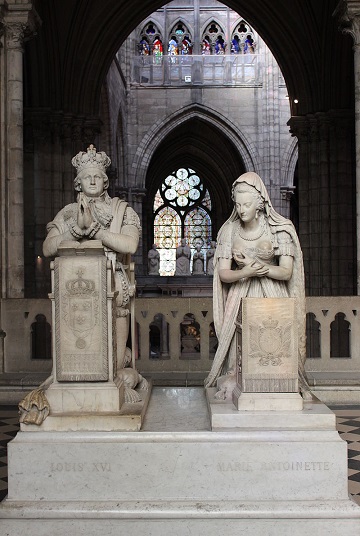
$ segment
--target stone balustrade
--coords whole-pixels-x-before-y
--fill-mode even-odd
[[[165,296],[163,297],[142,297],[136,299],[137,367],[141,373],[153,377],[158,383],[167,383],[171,380],[179,385],[190,384],[201,384],[210,366],[215,353],[217,343],[213,323],[212,297],[185,297]],[[318,386],[325,384],[360,385],[360,296],[345,296],[343,297],[307,297],[306,302],[308,335],[307,340],[307,356],[306,369],[311,383]],[[1,338],[2,373],[26,373],[51,372],[51,359],[45,355],[37,355],[38,342],[41,338],[41,329],[47,330],[51,320],[50,300],[2,300],[3,330]]]
[[[202,85],[227,85],[256,86],[262,83],[261,63],[265,60],[258,54],[250,54],[242,55],[210,55],[164,56],[139,56],[134,58],[132,62],[132,83],[146,86],[163,85],[187,85],[191,84]]]

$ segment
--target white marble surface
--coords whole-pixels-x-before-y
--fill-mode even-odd
[[[180,519],[177,513],[170,515],[161,509],[156,514],[155,520],[149,513],[149,508],[141,511],[141,516],[133,514],[129,516],[117,515],[117,508],[107,512],[107,519],[97,509],[93,509],[86,517],[81,509],[74,509],[69,516],[64,516],[62,512],[57,519],[34,519],[4,520],[1,526],[6,536],[17,536],[21,535],[32,536],[56,536],[75,535],[98,536],[102,534],[108,536],[118,536],[124,534],[131,536],[218,536],[226,532],[226,536],[303,536],[309,534],[316,536],[343,536],[347,534],[357,535],[359,530],[359,520],[351,518],[353,511],[346,511],[349,517],[342,516],[336,520],[333,516],[325,518],[327,512],[320,511],[317,518],[307,518],[310,505],[302,505],[302,510],[293,514],[297,517],[287,518],[281,517],[277,518],[271,515],[271,519],[254,518],[246,514],[241,518],[236,507],[232,512],[219,512],[219,503],[215,505],[200,505],[196,508],[203,511],[202,517],[198,520],[185,511]],[[338,514],[340,510],[334,509],[331,514]],[[31,516],[37,515],[36,511],[31,510]],[[285,515],[281,511],[280,516]],[[147,518],[142,517],[145,513]]]
[[[241,392],[238,384],[233,392],[232,398],[235,406],[240,412],[249,411],[267,411],[288,412],[301,411],[303,408],[303,399],[299,393],[279,393],[267,392],[263,393]]]
[[[45,392],[45,394],[49,402],[52,415],[77,413],[78,414],[85,413],[116,412],[120,411],[123,401],[123,391],[116,386],[114,382],[63,382],[61,383],[53,382]]]
[[[195,431],[210,430],[210,425],[209,416],[206,404],[205,390],[201,387],[153,387],[151,398],[147,410],[142,430],[147,431]]]
[[[303,409],[294,411],[271,408],[266,411],[261,405],[261,409],[255,409],[250,404],[246,411],[238,411],[232,403],[215,399],[216,388],[207,388],[206,395],[210,414],[210,418],[212,430],[238,429],[267,430],[315,430],[319,431],[324,430],[335,431],[336,427],[336,416],[328,407],[319,402],[305,402],[300,405]],[[251,398],[258,394],[246,393],[243,396]],[[286,396],[283,403],[286,404]],[[266,393],[265,397],[270,395]]]
[[[348,495],[347,482],[347,460],[346,443],[340,439],[336,432],[244,431],[225,432],[137,432],[109,433],[69,432],[20,433],[9,445],[8,457],[9,499],[24,501],[54,501],[129,500],[138,501],[171,500],[284,501],[294,501],[319,500],[323,501],[346,500]]]
[[[225,530],[227,535],[249,534],[263,536],[301,536],[306,532],[320,536],[341,536],[346,531],[355,535],[360,524],[360,508],[349,499],[347,485],[347,446],[330,423],[322,429],[300,430],[295,426],[284,429],[247,428],[222,431],[210,431],[204,392],[202,388],[155,388],[144,430],[139,432],[67,432],[20,433],[9,445],[9,497],[0,507],[1,525],[7,536],[17,536],[25,531],[28,536],[62,535],[69,533],[96,536],[100,533],[115,536],[122,532],[131,535],[217,535]]]

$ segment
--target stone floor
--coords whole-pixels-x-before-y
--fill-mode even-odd
[[[153,390],[143,428],[144,431],[149,430],[165,431],[174,429],[174,420],[176,420],[176,431],[186,431],[197,430],[210,430],[210,424],[206,409],[204,389],[198,387],[190,388],[175,388],[157,387]],[[337,406],[332,408],[337,417],[337,428],[341,436],[348,444],[348,474],[349,492],[360,506],[360,405],[358,406]],[[19,428],[17,407],[12,405],[0,405],[0,501],[7,495],[7,444],[16,434]],[[160,415],[155,412],[156,402],[165,397],[168,410]]]

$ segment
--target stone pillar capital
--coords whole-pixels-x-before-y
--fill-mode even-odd
[[[333,15],[337,20],[340,28],[343,32],[351,35],[353,39],[354,43],[354,47],[360,46],[360,0],[340,0],[335,11],[334,11]]]
[[[10,49],[22,49],[24,42],[25,42],[35,35],[38,28],[41,24],[40,18],[34,8],[31,1],[23,1],[19,2],[15,0],[0,0],[0,33],[5,34],[6,38],[6,46]]]
[[[144,198],[146,197],[147,190],[143,188],[132,188],[131,190],[133,202],[142,203]]]
[[[344,134],[353,128],[353,115],[351,110],[345,109],[339,110],[331,110],[327,112],[317,112],[314,114],[308,114],[305,116],[295,116],[291,117],[287,124],[290,128],[290,131],[292,135],[297,137],[300,142],[325,140],[330,135],[330,131],[335,130]]]
[[[298,138],[299,142],[302,141],[306,141],[308,137],[308,132],[309,128],[307,118],[304,116],[292,116],[287,124],[290,129],[290,133]]]
[[[290,201],[295,192],[295,189],[297,189],[293,186],[281,186],[280,189],[281,199],[284,201]]]

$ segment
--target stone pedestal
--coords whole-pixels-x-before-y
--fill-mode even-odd
[[[52,264],[52,285],[53,351],[53,372],[52,381],[47,383],[45,395],[50,407],[50,415],[39,425],[21,422],[21,430],[29,432],[60,431],[127,431],[140,430],[150,393],[145,382],[139,396],[141,400],[131,403],[125,397],[126,387],[121,375],[123,371],[117,371],[116,358],[116,342],[119,335],[116,331],[116,295],[112,263],[105,255],[101,242],[94,240],[82,243],[74,242],[63,242],[58,249],[59,255]]]
[[[296,298],[243,298],[241,306],[240,322],[237,327],[237,344],[240,354],[237,372],[237,384],[233,393],[233,402],[238,410],[249,411],[253,410],[296,411],[303,410],[303,400],[298,391],[298,352],[297,303]]]
[[[306,533],[322,536],[343,536],[344,532],[357,535],[360,527],[360,508],[349,499],[347,485],[347,447],[335,430],[335,415],[322,404],[305,403],[303,412],[242,412],[232,409],[244,419],[235,426],[229,421],[221,431],[194,430],[190,432],[179,431],[186,409],[182,406],[181,417],[174,418],[171,429],[159,431],[155,430],[128,433],[70,432],[19,433],[8,445],[9,481],[9,495],[0,507],[1,531],[8,536],[17,536],[25,532],[29,536],[62,536],[67,533],[114,536],[123,533],[135,536],[142,534],[155,536],[208,534],[214,536],[225,531],[228,535],[248,534],[259,536],[302,536]],[[165,396],[151,409],[159,417],[167,410]],[[191,414],[187,423],[191,429]]]

